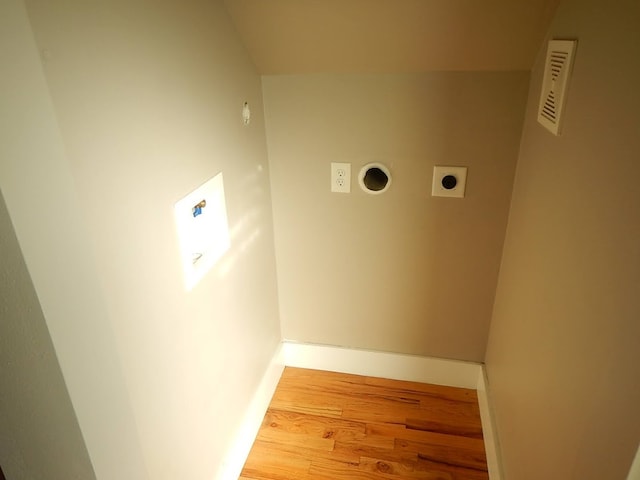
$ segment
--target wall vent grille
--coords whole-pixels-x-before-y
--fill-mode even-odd
[[[566,101],[568,80],[571,73],[575,49],[577,41],[573,40],[551,40],[548,45],[543,82],[538,113],[538,122],[555,135],[559,135],[560,133],[562,114]]]

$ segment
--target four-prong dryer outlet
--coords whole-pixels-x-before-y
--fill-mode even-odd
[[[449,197],[463,198],[465,194],[467,167],[449,166],[434,166],[432,188],[432,196]]]

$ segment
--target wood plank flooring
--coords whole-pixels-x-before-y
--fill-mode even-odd
[[[443,480],[489,480],[478,404],[475,390],[287,367],[282,376],[239,480],[389,480],[412,479]]]

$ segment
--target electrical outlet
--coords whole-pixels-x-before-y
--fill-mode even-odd
[[[344,193],[350,193],[351,177],[351,163],[339,163],[331,162],[331,192]]]

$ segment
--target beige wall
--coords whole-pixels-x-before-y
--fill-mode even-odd
[[[4,65],[2,79],[2,147],[0,184],[51,335],[96,475],[105,479],[213,478],[230,440],[280,338],[270,200],[260,80],[241,45],[221,2],[197,1],[162,3],[141,0],[101,3],[67,0],[26,2],[34,36],[29,30],[21,1],[13,0],[2,3]],[[190,293],[184,292],[172,204],[219,171],[224,173],[232,248],[214,270]],[[253,106],[253,122],[247,127],[242,126],[241,109],[245,99]]]
[[[540,88],[542,65],[538,61],[534,71],[486,360],[508,479],[624,480],[640,440],[640,376],[637,369],[640,364],[640,203],[640,108],[639,3],[634,1],[611,2],[568,0],[561,3],[550,32],[553,37],[580,39],[570,88],[563,135],[555,138],[535,123],[535,114]]]
[[[402,0],[325,0],[321,1],[289,0],[224,0],[230,13],[261,74],[356,73],[397,73],[443,71],[501,71],[530,70],[540,43],[559,0]]]
[[[527,72],[503,73],[440,73],[409,75],[312,75],[263,77],[274,215],[282,336],[292,340],[479,361],[483,359],[500,258],[528,84]],[[469,166],[466,199],[431,198],[431,169],[437,164]],[[388,164],[394,178],[390,191],[380,196],[364,194],[354,179],[361,166],[374,160]],[[352,163],[352,194],[332,194],[329,190],[330,161]]]
[[[100,289],[87,233],[77,212],[79,203],[45,80],[23,2],[19,0],[0,2],[0,56],[3,62],[3,73],[0,77],[0,187],[46,321],[74,409],[97,477],[134,479],[146,476],[135,424],[114,341],[112,329],[106,315],[106,306]],[[33,383],[35,389],[40,377],[24,379]],[[29,295],[28,287],[22,294]]]
[[[72,479],[81,480],[95,478],[89,458],[35,291],[21,253],[3,198],[0,193],[0,294],[0,433],[0,465],[8,479]]]

